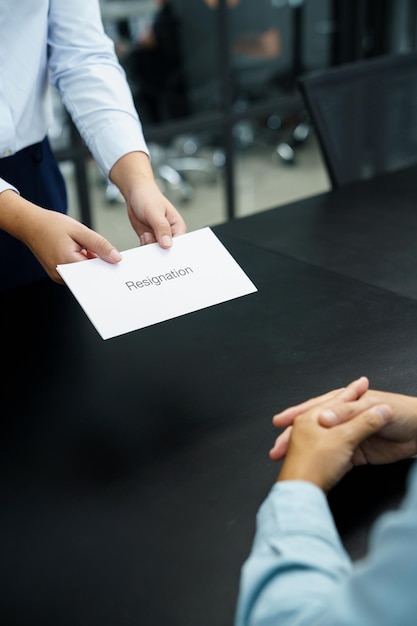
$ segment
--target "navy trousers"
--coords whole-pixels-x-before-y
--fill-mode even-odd
[[[67,213],[67,196],[65,182],[47,138],[40,143],[30,146],[9,157],[0,158],[0,177],[15,186],[19,191],[22,197],[44,208],[58,211],[62,213]],[[5,232],[0,230],[0,292],[47,278],[47,274],[35,257],[25,245]]]

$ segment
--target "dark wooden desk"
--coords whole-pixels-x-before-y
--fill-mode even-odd
[[[417,394],[417,229],[417,175],[408,173],[326,194],[214,228],[217,234],[259,288],[258,293],[103,342],[67,289],[48,282],[1,296],[3,338],[2,433],[0,440],[0,623],[4,626],[231,626],[241,566],[251,546],[256,512],[278,472],[267,453],[276,434],[270,420],[276,410],[366,373],[376,387]],[[362,551],[371,519],[402,493],[408,463],[353,471],[335,490],[330,501],[347,546],[355,556]],[[358,490],[370,487],[366,506],[358,506]]]
[[[393,174],[326,193],[242,220],[236,220],[226,225],[224,230],[239,239],[285,255],[406,296],[417,297],[417,168],[413,167]]]

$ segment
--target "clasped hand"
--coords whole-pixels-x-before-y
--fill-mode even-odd
[[[344,388],[334,390],[282,411],[273,417],[274,426],[284,430],[277,438],[269,454],[273,461],[284,460],[277,480],[305,480],[315,484],[327,493],[354,465],[388,463],[407,458],[417,453],[417,398],[369,389],[369,380],[365,377],[361,377]]]

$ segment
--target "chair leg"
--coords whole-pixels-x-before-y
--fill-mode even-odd
[[[190,201],[195,195],[194,187],[182,176],[180,172],[173,167],[165,163],[156,167],[156,178],[160,180],[164,186],[168,187],[171,190],[179,193],[181,201],[186,202]]]

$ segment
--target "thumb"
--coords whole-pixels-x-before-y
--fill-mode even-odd
[[[171,228],[168,222],[165,224],[159,224],[155,229],[155,236],[159,244],[163,248],[170,248],[173,242],[172,239]]]
[[[172,236],[172,232],[170,224],[168,220],[159,216],[155,222],[149,218],[149,223],[152,228],[156,240],[162,248],[169,248],[173,245]]]
[[[365,439],[376,433],[392,419],[393,413],[391,407],[388,405],[376,405],[360,414],[355,418],[341,425],[341,428],[346,429],[350,435],[351,442],[355,448]]]

